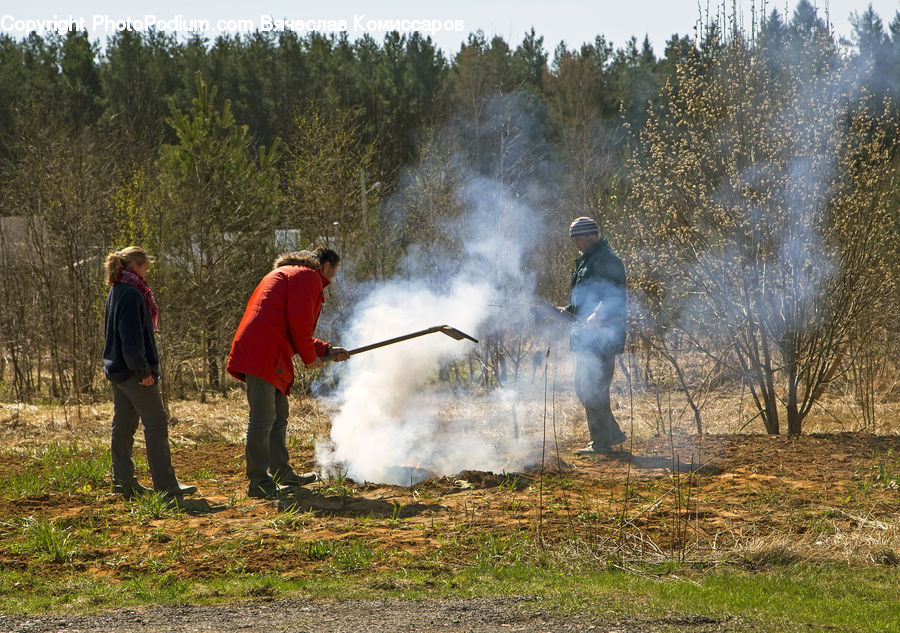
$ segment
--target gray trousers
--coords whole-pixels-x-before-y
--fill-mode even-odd
[[[615,352],[603,350],[577,350],[576,355],[576,364],[574,380],[575,391],[585,409],[590,437],[594,447],[609,447],[615,439],[621,436],[622,432],[611,410],[610,389],[615,367]]]
[[[246,472],[251,488],[272,482],[274,477],[285,477],[293,472],[289,462],[289,455],[286,446],[286,431],[289,409],[287,397],[273,385],[258,377],[247,375],[246,378],[249,413],[245,451],[247,466]]]
[[[135,375],[120,383],[112,385],[114,409],[112,422],[111,447],[113,482],[129,486],[135,479],[132,457],[134,437],[140,419],[143,423],[148,462],[154,489],[163,491],[176,483],[176,477],[172,464],[168,436],[168,417],[165,412],[157,385],[148,386],[140,385]]]

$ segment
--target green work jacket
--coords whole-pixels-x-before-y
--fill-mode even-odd
[[[570,302],[566,309],[577,317],[570,339],[570,346],[573,351],[623,352],[625,341],[626,297],[626,275],[622,262],[611,250],[606,239],[602,237],[576,258],[571,280]],[[599,327],[585,328],[584,323],[593,312],[599,320]]]

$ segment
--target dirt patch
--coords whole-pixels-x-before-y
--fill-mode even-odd
[[[155,519],[140,516],[135,504],[111,495],[46,494],[29,498],[0,498],[0,513],[10,518],[42,517],[79,530],[83,542],[102,532],[106,545],[77,547],[71,561],[56,562],[10,550],[1,552],[0,566],[20,569],[24,564],[52,575],[73,564],[93,574],[124,578],[164,562],[166,571],[185,578],[210,577],[237,572],[327,573],[336,556],[355,547],[365,547],[361,568],[396,565],[399,553],[422,555],[441,552],[450,540],[458,551],[448,559],[462,562],[478,554],[479,542],[459,536],[487,532],[497,535],[540,533],[549,542],[575,538],[589,544],[618,539],[618,548],[642,542],[648,551],[670,552],[680,549],[700,553],[747,548],[754,538],[803,535],[818,530],[825,541],[878,532],[884,537],[896,535],[896,529],[880,529],[900,516],[900,493],[888,483],[875,481],[879,468],[900,468],[886,456],[900,454],[900,437],[839,434],[793,438],[749,435],[681,436],[634,441],[629,452],[557,460],[567,468],[511,474],[464,471],[449,477],[434,477],[410,487],[364,483],[323,481],[285,492],[278,500],[264,501],[246,498],[242,444],[212,441],[174,448],[173,462],[186,481],[199,484],[201,495],[185,499],[176,514]],[[312,468],[312,448],[299,447],[293,463]],[[22,467],[20,456],[0,456],[3,471],[10,464]],[[7,539],[22,538],[14,519],[5,530]]]

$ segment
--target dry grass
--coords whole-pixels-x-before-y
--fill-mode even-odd
[[[857,528],[845,532],[838,528],[834,534],[805,536],[775,534],[770,536],[753,538],[737,544],[721,556],[722,562],[741,563],[753,566],[797,562],[838,562],[857,565],[881,565],[893,567],[900,565],[900,531],[897,527],[900,514],[893,517],[883,517],[877,521],[861,521]]]
[[[88,404],[39,405],[16,403],[0,403],[0,446],[7,449],[22,445],[39,445],[51,439],[62,442],[83,441],[87,438],[105,439],[112,413],[111,401],[101,401]],[[524,376],[515,388],[517,396],[515,415],[524,436],[543,437],[545,420],[548,437],[565,445],[583,441],[586,434],[583,410],[573,392],[571,359],[565,358],[546,375]],[[618,369],[612,391],[613,409],[623,429],[638,439],[661,435],[697,433],[694,418],[682,392],[676,390],[660,391],[630,384]],[[171,436],[175,442],[192,442],[212,440],[242,442],[246,427],[247,406],[243,390],[235,380],[224,394],[207,394],[206,400],[173,400],[168,403],[173,422]],[[883,435],[900,434],[900,398],[896,398],[893,389],[876,402],[875,428],[865,428],[850,393],[826,395],[805,420],[804,433],[868,432]],[[454,385],[451,393],[443,392],[436,396],[435,408],[440,408],[443,416],[459,419],[492,421],[488,426],[499,434],[512,433],[513,413],[510,399]],[[717,391],[702,398],[701,414],[704,432],[710,434],[765,433],[749,392]],[[296,440],[306,445],[329,434],[331,417],[339,403],[329,400],[295,396],[291,398],[289,431]]]

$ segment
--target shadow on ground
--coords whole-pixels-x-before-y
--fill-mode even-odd
[[[279,511],[284,511],[292,508],[298,511],[312,511],[318,514],[327,514],[333,516],[387,518],[408,518],[416,516],[426,511],[439,511],[443,508],[438,504],[409,503],[404,505],[395,502],[358,496],[323,495],[316,491],[303,488],[296,488],[281,495],[278,500]]]

